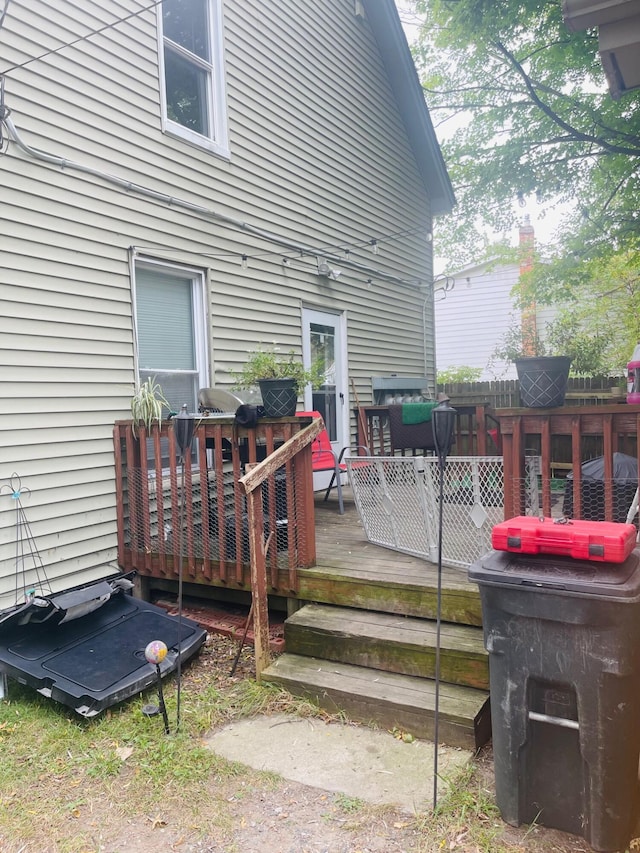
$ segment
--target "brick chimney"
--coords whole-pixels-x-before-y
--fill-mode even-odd
[[[523,344],[523,355],[528,356],[536,356],[537,325],[536,320],[536,306],[535,301],[522,305],[521,314],[521,324]],[[520,276],[529,271],[533,268],[534,248],[534,229],[530,222],[530,218],[527,213],[519,229],[519,253],[520,259],[519,270]]]

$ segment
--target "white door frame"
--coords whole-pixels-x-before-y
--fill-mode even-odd
[[[335,327],[335,387],[336,409],[336,437],[331,443],[335,453],[339,454],[342,448],[350,444],[350,423],[348,379],[347,336],[347,320],[345,312],[333,312],[310,307],[302,307],[302,341],[303,361],[306,368],[311,366],[311,325],[316,324]],[[331,474],[314,474],[314,490],[319,490],[328,486]],[[310,411],[313,407],[311,386],[307,386],[304,396],[305,409]]]

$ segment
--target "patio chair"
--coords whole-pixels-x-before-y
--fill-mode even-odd
[[[347,472],[347,466],[342,460],[349,447],[343,447],[338,456],[334,451],[326,428],[323,428],[312,444],[312,469],[314,473],[331,471],[332,475],[324,496],[324,501],[328,500],[331,489],[335,487],[337,491],[340,514],[344,514],[344,504],[342,491],[341,474]],[[317,411],[297,411],[296,416],[307,417],[322,418],[321,413]],[[369,456],[369,450],[365,447],[367,454]]]
[[[436,450],[433,435],[433,426],[431,420],[418,423],[404,424],[402,414],[403,404],[393,404],[388,406],[390,436],[392,448],[392,453],[399,449],[403,455],[407,449],[412,451],[412,455],[417,455],[417,451],[421,451],[425,455]]]

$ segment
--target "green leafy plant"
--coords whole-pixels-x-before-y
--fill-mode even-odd
[[[154,423],[161,424],[163,406],[170,410],[170,404],[166,399],[161,387],[156,381],[156,376],[149,378],[137,388],[131,400],[131,412],[133,420],[132,430],[135,436],[138,423],[143,423],[146,429],[150,430]]]
[[[498,360],[506,362],[513,362],[519,359],[532,356],[546,356],[552,354],[540,335],[537,329],[523,328],[518,321],[513,321],[494,349],[491,357],[492,361]]]
[[[246,389],[258,385],[259,381],[265,379],[292,379],[295,383],[298,394],[302,393],[305,386],[310,382],[315,388],[325,382],[321,362],[315,362],[310,369],[305,369],[300,359],[293,350],[283,355],[276,348],[272,350],[258,349],[252,352],[240,371],[234,374],[235,383],[233,388]]]
[[[438,371],[437,378],[438,385],[473,382],[478,381],[482,374],[482,368],[477,368],[466,365],[461,365],[457,367],[451,367]]]
[[[606,354],[607,341],[604,336],[593,333],[583,327],[579,320],[567,310],[561,312],[557,318],[546,325],[544,337],[536,330],[524,330],[519,323],[515,322],[509,327],[492,353],[491,361],[514,362],[519,359],[531,356],[548,356],[563,355],[571,358],[571,371],[573,375],[595,376],[607,373]]]

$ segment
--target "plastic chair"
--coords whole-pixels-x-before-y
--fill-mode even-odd
[[[326,428],[323,428],[312,444],[312,469],[314,473],[331,471],[332,475],[324,496],[326,502],[332,488],[337,487],[339,510],[340,514],[344,514],[344,505],[341,478],[341,474],[347,472],[347,465],[341,461],[349,447],[343,447],[338,457],[333,449]],[[316,411],[297,411],[296,416],[322,418],[321,412]]]

